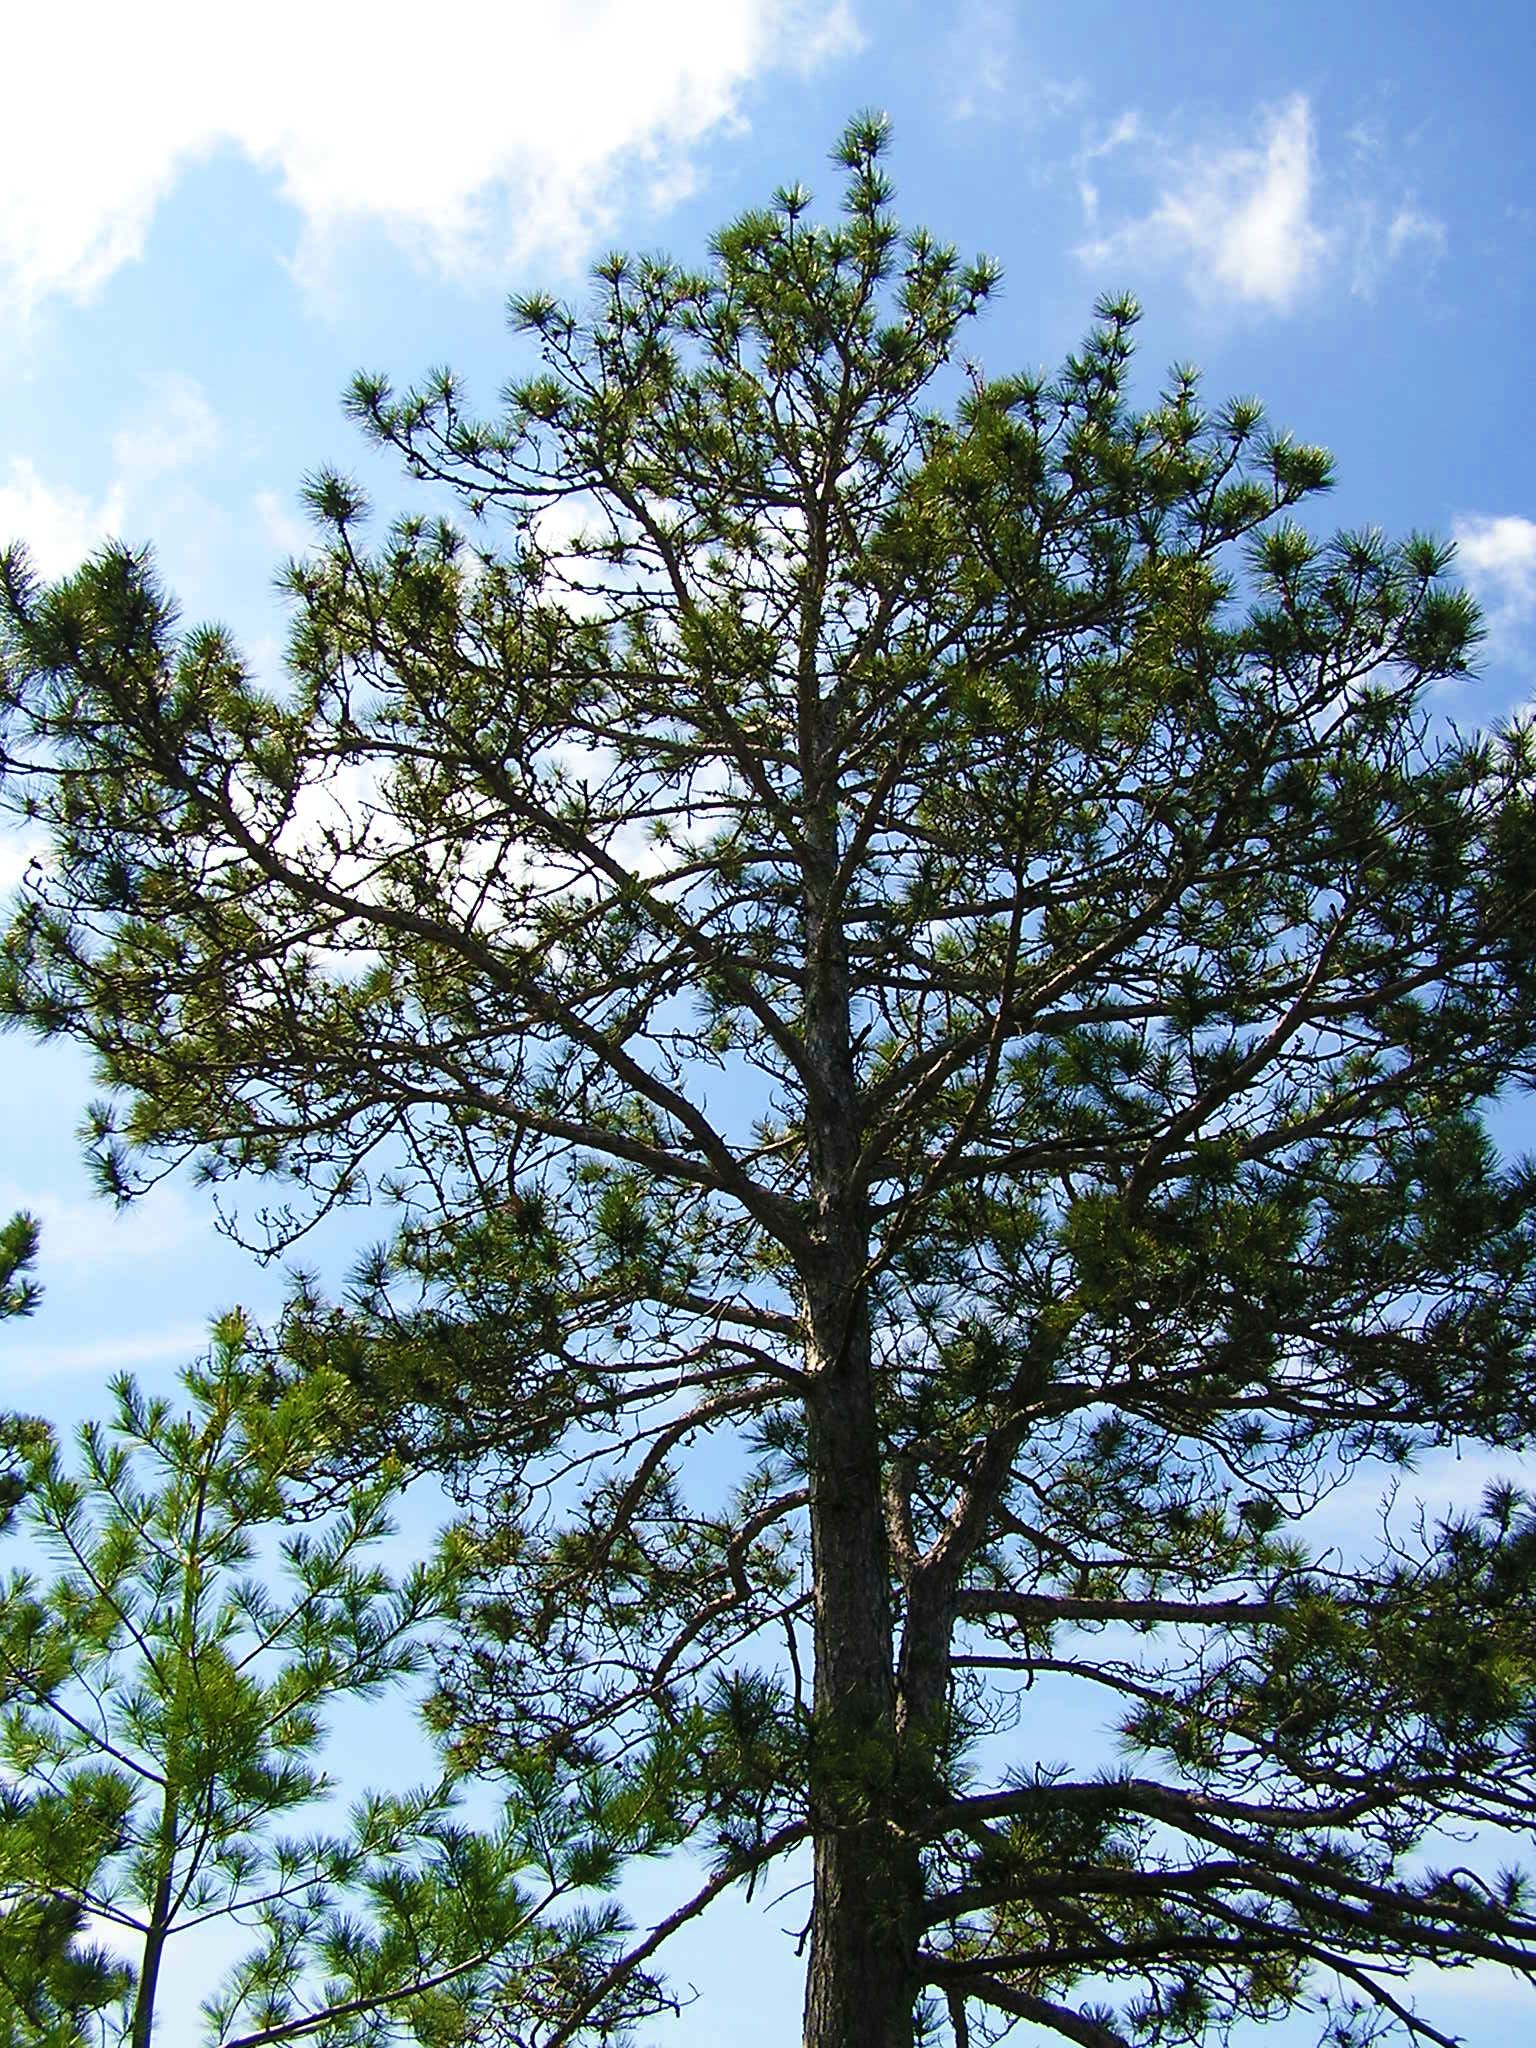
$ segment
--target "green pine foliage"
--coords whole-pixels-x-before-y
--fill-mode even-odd
[[[317,1377],[275,1399],[238,1314],[216,1325],[210,1361],[186,1374],[185,1412],[119,1379],[110,1422],[81,1429],[71,1462],[48,1433],[32,1433],[23,1526],[38,1565],[10,1573],[0,1599],[0,2040],[17,2048],[150,2043],[169,1990],[206,1982],[205,2039],[233,2048],[315,2039],[337,2048],[407,2041],[448,2048],[497,2020],[537,2010],[541,1986],[589,1982],[603,1967],[619,1922],[590,1903],[611,1880],[612,1840],[594,1806],[553,1800],[546,1772],[527,1770],[491,1830],[465,1824],[452,1773],[419,1790],[367,1795],[345,1814],[323,1760],[329,1717],[348,1702],[384,1699],[418,1674],[428,1633],[451,1615],[459,1596],[453,1552],[394,1579],[378,1560],[399,1475],[387,1472],[319,1501],[309,1483],[338,1389]],[[219,1986],[208,1970],[206,1941],[218,1929],[235,1930],[244,1953]],[[552,1907],[579,1895],[586,1905],[562,1925]]]
[[[35,1218],[20,1212],[0,1228],[0,1321],[32,1315],[41,1297],[41,1289],[31,1272],[37,1256],[39,1233]],[[39,1425],[21,1416],[0,1413],[0,1459],[4,1459],[4,1469],[0,1471],[0,1535],[8,1529],[25,1490],[30,1448],[37,1438]]]
[[[19,1212],[0,1228],[0,1320],[32,1314],[40,1298],[40,1289],[30,1273],[38,1250],[38,1227],[34,1218]]]
[[[613,256],[581,306],[516,299],[521,367],[488,420],[447,371],[406,393],[360,377],[349,409],[421,487],[424,508],[379,532],[354,481],[311,479],[316,548],[288,567],[289,684],[264,690],[219,629],[182,630],[146,556],[112,548],[47,589],[14,552],[4,566],[7,788],[55,845],[9,931],[0,1000],[16,1020],[89,1043],[110,1089],[92,1124],[102,1185],[122,1198],[171,1158],[258,1189],[276,1243],[331,1203],[392,1199],[399,1228],[341,1292],[298,1286],[282,1340],[295,1399],[321,1374],[347,1385],[346,1428],[324,1452],[340,1482],[390,1458],[444,1472],[463,1492],[463,1616],[433,1709],[458,1768],[495,1775],[537,1758],[562,1799],[592,1796],[714,1856],[710,1879],[661,1929],[546,2003],[548,2048],[651,1964],[668,1928],[810,1843],[808,2048],[992,2041],[1018,2022],[1093,2048],[1173,2048],[1306,2008],[1338,2048],[1394,2027],[1449,2042],[1400,1981],[1416,1965],[1536,1968],[1536,1909],[1500,1863],[1536,1812],[1536,1546],[1530,1502],[1503,1486],[1469,1519],[1369,1536],[1345,1556],[1315,1514],[1340,1482],[1371,1489],[1452,1441],[1516,1453],[1536,1427],[1536,1171],[1492,1146],[1489,1105],[1531,1078],[1536,1037],[1532,733],[1439,734],[1425,689],[1466,671],[1478,619],[1433,539],[1312,531],[1329,460],[1179,370],[1148,404],[1132,393],[1133,304],[1115,299],[1058,374],[985,377],[963,354],[997,273],[894,221],[878,121],[845,136],[843,214],[824,225],[796,187],[720,232],[703,267]],[[1044,1687],[1124,1744],[1119,1768],[1042,1747],[1030,1709]]]

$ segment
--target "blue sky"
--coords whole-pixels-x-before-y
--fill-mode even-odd
[[[295,500],[301,474],[323,462],[370,471],[336,399],[360,366],[408,378],[446,359],[489,401],[511,361],[501,308],[509,288],[578,289],[585,264],[614,243],[697,255],[714,225],[794,179],[834,194],[826,153],[851,110],[889,111],[903,215],[1003,262],[1006,285],[973,344],[989,371],[1057,361],[1083,331],[1098,291],[1129,286],[1144,300],[1144,391],[1172,359],[1200,362],[1213,393],[1257,392],[1276,420],[1335,450],[1340,478],[1328,519],[1450,532],[1491,623],[1480,674],[1438,700],[1464,726],[1493,720],[1536,696],[1536,514],[1529,365],[1536,284],[1536,146],[1528,113],[1536,75],[1527,7],[1514,4],[1133,4],[762,0],[438,0],[432,9],[273,0],[259,11],[150,0],[132,9],[79,0],[8,21],[0,147],[0,539],[26,538],[43,570],[62,573],[108,533],[153,543],[187,614],[230,622],[257,664],[275,675],[283,625],[271,574],[305,536]],[[93,1411],[105,1375],[125,1365],[164,1380],[230,1302],[270,1308],[281,1284],[218,1238],[197,1191],[172,1179],[125,1218],[90,1197],[72,1135],[91,1082],[73,1052],[4,1040],[0,1214],[24,1203],[44,1219],[44,1309],[4,1341],[9,1400],[62,1416]],[[689,1960],[706,1995],[668,2037],[680,2045],[793,2038],[797,1972],[772,1927],[797,1917],[796,1901],[763,1922],[738,1914]],[[1443,2002],[1476,2047],[1518,2032],[1517,2007],[1466,1974]],[[1480,1470],[1427,1467],[1430,1495],[1475,1494]],[[35,848],[0,838],[0,887],[14,884]],[[308,1254],[334,1264],[358,1233],[350,1224]]]

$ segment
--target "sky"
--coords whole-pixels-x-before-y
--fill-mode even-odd
[[[0,542],[24,538],[44,573],[65,573],[106,536],[151,543],[187,618],[226,621],[258,669],[276,678],[284,622],[272,575],[306,541],[297,487],[320,464],[376,473],[337,401],[355,370],[382,368],[402,383],[447,360],[488,403],[513,360],[502,314],[509,290],[580,291],[586,265],[616,244],[697,258],[714,227],[791,181],[836,197],[827,153],[853,110],[888,112],[902,216],[1003,263],[1004,288],[971,347],[990,373],[1057,362],[1086,329],[1097,293],[1130,288],[1145,302],[1140,387],[1149,399],[1169,362],[1199,362],[1214,396],[1257,392],[1277,422],[1335,451],[1339,477],[1327,521],[1450,534],[1490,626],[1477,675],[1439,693],[1436,713],[1471,728],[1536,699],[1536,508],[1529,364],[1536,294],[1536,42],[1518,0],[1143,5],[1033,0],[645,0],[440,0],[428,11],[387,0],[270,0],[262,9],[73,0],[8,19],[0,139]],[[91,1195],[74,1134],[93,1083],[76,1053],[0,1040],[0,1217],[26,1205],[43,1221],[43,1309],[4,1334],[2,1399],[65,1419],[97,1411],[105,1377],[126,1367],[161,1385],[200,1347],[209,1317],[235,1302],[264,1313],[283,1284],[218,1235],[204,1197],[175,1177],[122,1217]],[[666,2036],[678,2048],[793,2039],[799,1995],[788,1904],[765,1917],[740,1907],[684,1958],[702,1997]],[[1424,1993],[1479,2048],[1516,2037],[1536,2012],[1474,1972]],[[1483,1474],[1442,1460],[1421,1478],[1429,1498],[1474,1497]],[[37,848],[17,833],[0,838],[0,890],[16,885]],[[369,1225],[352,1218],[305,1256],[332,1269]]]

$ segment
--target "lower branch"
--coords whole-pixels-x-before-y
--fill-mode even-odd
[[[753,1855],[741,1863],[734,1863],[711,1878],[703,1887],[611,1966],[573,2013],[550,2038],[545,2048],[564,2048],[600,2004],[681,1927],[699,1915],[732,1884],[753,1873],[808,1834],[808,1824],[799,1822],[787,1825],[768,1838]],[[247,2044],[228,2044],[228,2048],[247,2048]]]
[[[1074,2009],[1009,1987],[996,1979],[965,1972],[964,1993],[984,2001],[996,2009],[1054,2031],[1084,2048],[1130,2048],[1125,2037]],[[927,1980],[945,1990],[950,1973],[942,1965],[929,1965]]]

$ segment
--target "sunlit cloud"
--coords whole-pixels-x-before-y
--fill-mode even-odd
[[[322,7],[277,0],[258,12],[210,9],[199,0],[150,0],[135,10],[89,1],[69,8],[22,10],[7,27],[7,116],[0,128],[0,266],[24,308],[54,294],[85,299],[144,248],[156,210],[185,175],[217,152],[232,150],[269,175],[300,218],[299,268],[320,275],[339,236],[371,222],[433,264],[458,272],[538,253],[575,261],[602,232],[621,193],[638,188],[659,206],[688,188],[692,152],[711,134],[740,120],[742,90],[762,72],[811,69],[856,46],[857,33],[847,1],[827,7],[800,0],[612,0],[536,9],[496,0],[440,0],[425,40],[419,11],[394,0]]]
[[[123,486],[116,482],[100,499],[48,482],[28,458],[12,457],[0,481],[0,548],[22,540],[33,567],[44,577],[56,577],[72,570],[90,553],[121,530],[124,512]]]
[[[1452,533],[1457,547],[1457,567],[1484,607],[1492,652],[1503,657],[1516,656],[1529,648],[1532,631],[1536,626],[1536,519],[1515,515],[1468,515],[1455,520]]]

